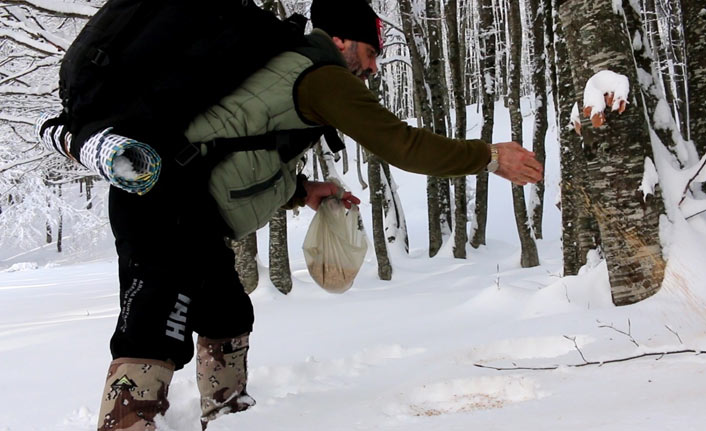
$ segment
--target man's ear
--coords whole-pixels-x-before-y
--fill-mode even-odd
[[[334,36],[332,39],[337,48],[342,52],[346,49],[345,48],[344,40],[338,37]]]

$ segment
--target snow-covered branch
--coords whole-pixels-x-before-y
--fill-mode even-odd
[[[3,3],[16,4],[24,4],[38,9],[60,15],[82,17],[88,18],[93,16],[97,12],[97,8],[90,6],[54,0],[4,0]]]
[[[51,44],[56,46],[65,52],[70,45],[70,41],[44,29],[27,17],[21,7],[13,6],[15,7],[8,7],[8,12],[20,22],[22,27],[21,28],[29,33],[45,39]]]
[[[31,119],[25,117],[21,117],[10,115],[0,113],[0,121],[4,121],[12,123],[22,123],[32,125],[34,125],[35,122]]]
[[[11,39],[20,44],[41,52],[52,55],[60,53],[60,50],[55,46],[51,44],[38,41],[18,31],[0,29],[0,39],[5,38]]]
[[[40,85],[28,88],[20,88],[20,87],[4,85],[0,86],[0,94],[7,95],[19,95],[40,96],[49,95],[53,93],[58,90],[58,84],[54,85]]]
[[[39,155],[28,159],[18,160],[12,162],[0,167],[0,174],[20,166],[36,162],[41,161],[53,155],[53,153],[49,152],[45,152]]]
[[[3,79],[0,79],[0,86],[10,81],[15,80],[18,78],[28,74],[36,70],[41,67],[51,66],[56,64],[55,60],[51,58],[46,58],[33,64],[25,70],[18,72],[12,75],[8,76]]]
[[[706,181],[706,171],[703,169],[706,168],[706,156],[703,156],[699,167],[696,171],[694,175],[689,179],[682,193],[682,197],[679,202],[680,207],[685,200],[690,189],[692,182],[702,182]],[[704,175],[701,175],[703,171]]]

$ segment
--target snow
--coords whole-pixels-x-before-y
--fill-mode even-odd
[[[592,107],[590,118],[601,113],[606,109],[605,94],[613,93],[613,102],[611,106],[611,110],[619,110],[622,102],[626,103],[630,88],[629,80],[626,76],[607,70],[602,70],[593,75],[587,82],[585,86],[583,101],[583,108]]]
[[[124,155],[117,155],[113,163],[113,174],[117,177],[123,178],[127,180],[136,180],[139,178],[139,174],[135,170],[132,163],[128,157]]]
[[[646,157],[644,163],[644,169],[643,178],[641,184],[639,188],[643,193],[643,200],[647,200],[647,195],[654,195],[656,186],[659,184],[659,176],[655,166],[651,159],[648,157]]]
[[[662,238],[668,262],[663,289],[653,297],[632,306],[616,307],[611,303],[606,264],[594,250],[578,276],[561,277],[560,213],[553,205],[545,205],[545,239],[538,241],[541,266],[522,270],[509,184],[491,175],[487,246],[468,250],[468,260],[454,259],[448,242],[434,259],[427,258],[425,177],[393,170],[410,237],[410,255],[390,246],[393,280],[380,281],[371,249],[353,287],[343,295],[328,294],[311,281],[300,247],[313,213],[305,209],[296,217],[289,215],[289,243],[294,287],[287,297],[278,292],[267,279],[267,229],[258,234],[261,265],[260,285],[251,296],[256,310],[255,329],[251,336],[249,393],[258,401],[248,412],[223,416],[209,426],[209,431],[244,430],[517,430],[531,431],[583,429],[605,431],[681,429],[701,431],[706,415],[702,405],[706,382],[705,355],[693,353],[670,354],[596,366],[577,366],[589,361],[606,361],[652,352],[706,349],[706,216],[686,219],[678,203],[687,180],[696,174],[698,165],[679,171],[666,150],[655,155],[664,196],[671,209],[662,224]],[[110,358],[107,345],[118,313],[117,260],[108,239],[96,245],[85,243],[83,253],[59,256],[48,246],[13,256],[2,250],[0,289],[0,431],[94,431],[99,397]],[[157,420],[161,431],[199,431],[199,406],[193,361],[175,374],[169,393],[170,410]],[[559,189],[556,127],[549,127],[547,155],[547,202],[554,201]],[[354,168],[340,178],[360,197],[366,230],[371,231],[368,191],[360,190]],[[509,113],[498,103],[494,142],[507,141]],[[478,113],[469,108],[469,129],[480,133]],[[525,117],[525,136],[531,136],[533,117]],[[517,368],[501,372],[476,365]],[[523,367],[557,367],[552,370],[530,370]],[[351,161],[355,161],[355,147],[348,146]]]
[[[674,120],[671,113],[671,109],[668,103],[665,98],[659,98],[653,117],[653,128],[658,129],[671,130],[674,125]]]

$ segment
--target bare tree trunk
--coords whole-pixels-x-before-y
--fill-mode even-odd
[[[555,17],[556,12],[552,4],[554,0],[541,0],[542,7],[544,11],[545,44],[546,62],[546,66],[548,69],[548,75],[550,79],[551,91],[555,110],[558,110],[559,103],[558,100],[558,90],[557,88],[558,82],[555,46],[555,24],[556,26]],[[558,115],[556,117],[558,121]]]
[[[499,95],[502,99],[505,107],[507,107],[507,97],[509,90],[509,86],[508,81],[509,77],[508,57],[509,46],[511,43],[508,39],[508,11],[507,6],[508,0],[493,0],[494,5],[495,21],[497,22],[496,49],[497,53],[496,58],[496,67],[498,74],[498,86],[497,90]]]
[[[368,161],[368,177],[370,184],[370,197],[372,209],[372,217],[374,245],[378,267],[378,275],[381,280],[391,280],[392,272],[392,268],[389,259],[385,235],[383,211],[383,204],[384,196],[380,172],[380,159],[376,156],[370,155]]]
[[[688,85],[688,100],[690,137],[693,141],[700,157],[706,154],[706,104],[702,98],[706,93],[706,6],[702,0],[681,0],[684,19],[685,41],[687,61]]]
[[[283,294],[288,294],[292,289],[292,281],[288,250],[287,219],[287,215],[285,210],[279,209],[273,216],[269,223],[269,277],[275,287]]]
[[[433,115],[434,107],[430,96],[427,92],[426,75],[423,53],[426,47],[416,44],[423,39],[424,33],[413,12],[410,0],[398,0],[401,15],[402,23],[410,53],[416,97],[419,103],[418,110],[422,119],[420,126],[434,131],[435,124]],[[438,181],[432,177],[427,178],[427,197],[429,232],[429,255],[432,257],[436,255],[441,246],[442,240],[439,191]]]
[[[61,253],[63,250],[63,209],[60,205],[57,209],[58,211],[58,217],[57,238],[57,252]],[[61,199],[63,192],[62,184],[58,184],[58,197]]]
[[[548,128],[547,111],[547,84],[546,80],[545,43],[544,39],[545,31],[545,14],[551,11],[544,11],[544,5],[538,0],[529,0],[527,4],[532,27],[534,56],[532,69],[533,73],[532,79],[534,88],[535,114],[533,141],[533,149],[539,162],[545,167],[545,136]],[[530,216],[534,233],[537,240],[542,238],[542,228],[545,185],[543,180],[531,186],[530,197]]]
[[[235,265],[239,278],[245,289],[246,293],[250,293],[257,288],[259,281],[259,275],[257,261],[257,237],[255,231],[239,241],[231,241],[231,246],[235,253]]]
[[[364,153],[361,148],[360,144],[356,144],[356,149],[357,153],[356,162],[357,176],[362,189],[363,190],[367,189],[368,185],[363,178],[362,171],[362,164],[364,163],[363,156]]]
[[[328,164],[326,162],[322,144],[320,139],[319,142],[314,145],[313,150],[315,155],[322,174],[322,178],[325,182],[330,176],[330,172]]]
[[[381,280],[391,280],[392,272],[392,267],[389,260],[385,230],[384,213],[389,204],[385,199],[385,190],[383,182],[381,179],[381,163],[379,158],[373,154],[369,153],[367,158],[368,160],[368,180],[370,183],[370,198],[372,210],[373,238],[378,267],[378,275]],[[381,81],[380,76],[369,78],[369,87],[380,99],[380,87]]]
[[[84,178],[84,179],[86,190],[86,196],[87,204],[86,209],[91,210],[93,207],[92,197],[93,181],[94,181],[92,176],[88,176]]]
[[[402,242],[404,252],[409,254],[409,241],[406,220],[399,196],[397,192],[397,187],[394,181],[388,164],[384,161],[380,160],[381,167],[383,172],[382,181],[387,195],[383,202],[389,203],[389,208],[384,206],[386,220],[392,219],[392,222],[386,223],[387,228],[394,227],[394,232],[387,232],[386,236],[388,243],[393,243]]]
[[[441,220],[439,190],[439,180],[435,177],[427,177],[427,203],[429,227],[429,256],[434,257],[438,252],[442,246],[443,240],[440,221]]]
[[[433,120],[433,132],[442,135],[447,135],[447,126],[448,112],[445,101],[448,90],[446,84],[446,77],[442,41],[443,33],[442,28],[440,0],[426,0],[426,21],[429,49],[429,57],[428,66],[425,70],[425,80],[428,84],[431,101]],[[450,181],[445,178],[435,178],[438,196],[439,212],[439,229],[441,233],[442,242],[445,235],[452,231],[452,221],[450,195]],[[436,220],[432,223],[436,226]]]
[[[630,35],[626,32],[622,18],[613,12],[613,3],[608,0],[569,0],[560,3],[559,10],[567,41],[576,87],[583,88],[588,78],[600,70],[609,69],[626,76],[633,85],[629,108],[620,115],[609,115],[606,125],[598,128],[586,127],[582,129],[588,151],[588,169],[591,187],[582,193],[591,194],[592,210],[600,226],[602,247],[608,265],[613,301],[615,305],[627,305],[644,299],[659,291],[664,274],[665,263],[662,257],[659,239],[659,219],[663,206],[659,190],[653,195],[644,196],[640,190],[646,158],[653,158],[644,106],[638,82]],[[604,28],[611,28],[616,31],[606,32]],[[626,2],[622,8],[631,7]]]
[[[466,248],[468,240],[468,234],[466,228],[468,222],[467,217],[468,212],[467,197],[467,184],[466,177],[459,177],[454,179],[455,221],[453,254],[455,258],[464,259],[467,257]]]
[[[655,118],[660,102],[667,105],[666,92],[659,81],[658,65],[654,57],[657,47],[652,45],[652,40],[648,37],[642,37],[639,44],[633,44],[634,56],[638,68],[645,72],[641,74],[640,83],[649,118]],[[648,32],[648,28],[643,21],[650,14],[654,14],[654,0],[648,0],[645,5],[646,9],[652,7],[652,11],[638,11],[631,7],[625,10],[625,20],[627,24],[628,33],[635,38]],[[671,149],[677,159],[682,163],[678,153],[675,149],[676,143],[672,137],[679,133],[677,124],[673,121],[670,125],[656,125],[653,129],[665,147]]]
[[[481,134],[481,139],[488,143],[492,143],[494,124],[494,119],[496,92],[496,36],[497,32],[494,22],[493,0],[479,0],[480,29],[479,44],[480,68],[482,87],[482,102],[483,124]],[[484,172],[476,175],[475,215],[472,232],[471,246],[477,248],[486,243],[486,237],[488,190],[488,173]]]
[[[686,120],[688,109],[687,105],[688,101],[687,88],[687,63],[685,47],[685,40],[684,27],[682,18],[682,9],[679,1],[668,1],[663,3],[668,5],[669,11],[667,16],[668,22],[667,28],[670,30],[667,33],[669,41],[669,51],[673,60],[674,75],[675,111],[678,113],[681,120]],[[686,121],[680,121],[681,129],[686,132],[689,128]],[[702,28],[706,20],[702,14],[701,24]],[[705,5],[702,0],[700,3],[703,10]],[[702,36],[705,34],[702,29]]]
[[[449,61],[454,100],[455,118],[455,137],[459,139],[466,139],[466,126],[467,122],[465,89],[464,82],[464,66],[466,62],[462,57],[466,50],[462,48],[459,25],[464,19],[459,19],[459,11],[456,0],[447,0],[445,11],[449,37],[448,42]],[[468,225],[467,184],[465,176],[453,179],[454,191],[454,242],[453,253],[455,258],[466,259],[466,245],[468,241],[467,223]]]
[[[522,144],[522,117],[520,103],[521,53],[522,41],[522,28],[520,8],[518,1],[513,0],[509,8],[510,32],[511,39],[510,48],[510,70],[508,75],[509,89],[509,95],[508,102],[511,120],[512,140]],[[515,218],[521,245],[521,266],[525,268],[539,266],[539,259],[535,241],[529,223],[523,187],[512,184],[512,190]]]
[[[581,137],[567,127],[571,122],[571,109],[578,97],[574,83],[563,29],[561,23],[557,21],[555,27],[555,65],[557,69],[557,113],[560,148],[561,184],[562,243],[563,259],[563,276],[577,275],[581,267],[585,265],[588,251],[597,247],[599,235],[597,225],[590,212],[586,201],[587,197],[583,192],[588,186],[586,161],[583,151],[583,142]]]

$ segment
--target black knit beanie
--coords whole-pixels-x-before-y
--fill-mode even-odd
[[[313,0],[310,11],[310,18],[314,27],[325,31],[332,37],[337,37],[367,43],[374,47],[379,55],[382,50],[382,22],[373,10],[366,0]]]

